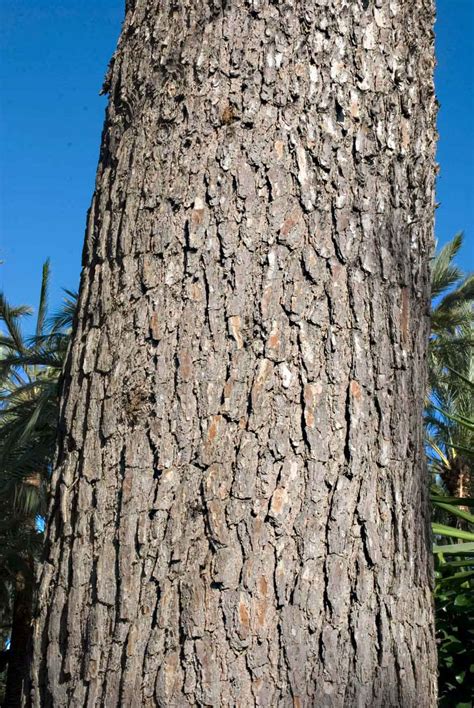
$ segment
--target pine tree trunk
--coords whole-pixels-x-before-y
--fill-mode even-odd
[[[127,706],[430,707],[435,705],[436,659],[433,626],[427,492],[421,422],[428,323],[429,281],[428,264],[432,243],[435,131],[432,0],[129,0],[120,42],[105,83],[110,99],[85,246],[78,323],[65,377],[58,459],[36,633],[31,695],[34,706]]]

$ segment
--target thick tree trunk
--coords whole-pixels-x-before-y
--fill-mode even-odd
[[[348,706],[434,706],[436,688],[427,497],[421,423],[428,321],[428,262],[432,243],[435,124],[432,0],[222,0],[137,0],[129,3],[119,45],[106,82],[110,98],[96,186],[86,237],[78,324],[66,374],[55,496],[52,504],[34,655],[32,701],[36,706]]]

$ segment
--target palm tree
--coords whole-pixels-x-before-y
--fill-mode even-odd
[[[429,398],[425,417],[430,465],[447,492],[453,496],[465,497],[470,495],[473,448],[473,433],[471,421],[473,417],[474,341],[473,331],[474,317],[473,303],[474,295],[474,276],[465,274],[452,262],[462,244],[462,234],[457,234],[439,253],[434,260],[432,272],[432,295],[436,303],[432,311],[432,331],[429,350]]]
[[[437,542],[434,547],[436,580],[435,594],[439,668],[439,693],[441,706],[466,705],[470,697],[470,680],[472,676],[469,647],[474,639],[474,517],[473,513],[474,403],[473,309],[474,289],[474,277],[463,273],[453,261],[462,245],[462,235],[458,234],[439,253],[434,260],[432,271],[432,291],[434,302],[432,313],[432,331],[429,349],[429,391],[425,414],[425,420],[428,463],[433,479],[433,530]]]
[[[46,513],[48,484],[55,443],[57,426],[60,376],[68,344],[76,300],[75,294],[67,290],[64,306],[58,314],[47,320],[48,287],[50,276],[49,260],[43,266],[41,289],[34,334],[30,339],[23,335],[23,322],[32,312],[27,306],[12,307],[0,292],[0,512],[0,617],[3,645],[3,662],[9,664],[3,705],[17,705],[27,667],[27,647],[30,631],[34,583],[34,566],[42,545],[42,519]]]

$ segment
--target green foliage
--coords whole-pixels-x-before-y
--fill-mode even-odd
[[[436,588],[435,595],[439,674],[440,707],[471,708],[474,677],[474,660],[472,654],[474,643],[474,508],[473,483],[474,431],[474,397],[473,316],[474,276],[465,276],[453,261],[462,244],[462,234],[458,235],[439,252],[434,261],[432,271],[432,292],[434,298],[439,298],[432,311],[432,332],[429,349],[429,395],[425,412],[426,442],[429,468],[433,478],[432,502]]]
[[[474,594],[473,590],[474,562],[473,557],[466,561],[472,565],[464,565],[462,561],[445,562],[443,554],[438,553],[436,565],[436,589],[435,593],[440,697],[440,706],[448,708],[472,705],[472,687],[474,683],[474,658],[472,650],[474,643]]]
[[[28,582],[34,582],[31,576],[32,560],[38,559],[42,544],[42,535],[37,521],[46,514],[49,476],[54,454],[57,426],[60,376],[67,350],[76,302],[76,295],[67,291],[64,309],[48,320],[47,303],[50,270],[48,260],[43,267],[41,289],[33,337],[27,338],[24,334],[24,322],[33,313],[27,306],[13,307],[0,292],[0,617],[2,650],[8,638],[16,580],[19,574]]]
[[[474,498],[452,499],[434,493],[432,497],[435,509],[439,509],[452,519],[450,525],[433,522],[433,532],[438,541],[434,546],[436,583],[435,590],[436,623],[438,652],[440,706],[448,708],[454,707],[471,706],[472,688],[474,681],[474,660],[472,650],[474,642],[474,516],[470,513],[474,508]],[[455,524],[460,521],[466,528],[460,528]]]

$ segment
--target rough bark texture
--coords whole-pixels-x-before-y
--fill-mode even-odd
[[[32,702],[38,706],[330,706],[434,706],[436,686],[426,489],[421,425],[428,319],[428,263],[432,242],[435,122],[432,0],[156,0],[129,1],[120,43],[105,82],[110,99],[86,240],[78,322],[66,374],[59,451],[34,652]]]

